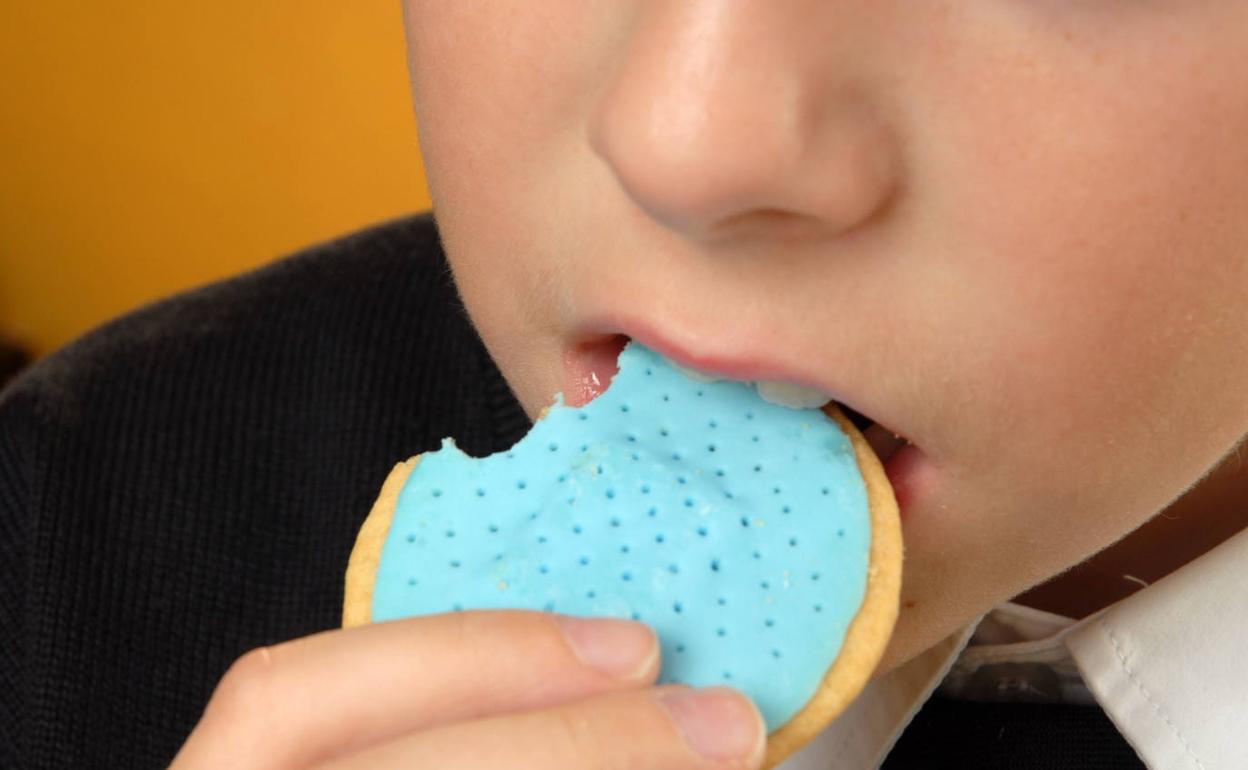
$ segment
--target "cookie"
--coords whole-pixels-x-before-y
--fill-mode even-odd
[[[560,394],[527,435],[509,450],[474,460],[445,438],[440,448],[395,465],[359,534],[347,568],[343,626],[467,609],[523,608],[575,615],[631,618],[653,625],[661,643],[660,683],[733,686],[753,698],[768,728],[767,768],[807,743],[857,696],[881,658],[897,615],[902,553],[897,505],[881,464],[856,427],[831,403],[820,409],[795,409],[764,401],[748,382],[705,382],[688,376],[655,352],[633,341],[620,354],[618,373],[605,393],[581,408],[566,407]]]

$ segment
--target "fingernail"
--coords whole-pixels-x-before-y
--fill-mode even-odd
[[[739,693],[727,687],[713,687],[704,689],[671,689],[660,694],[660,700],[675,720],[687,744],[698,754],[714,760],[752,759],[751,767],[761,761],[765,745],[765,729],[761,716],[752,703]]]
[[[644,624],[611,618],[583,618],[568,616],[556,616],[572,649],[583,664],[620,679],[630,680],[642,678],[651,667],[658,652],[657,638],[652,630]]]

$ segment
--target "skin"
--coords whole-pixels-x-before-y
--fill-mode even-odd
[[[764,749],[762,718],[749,700],[727,687],[696,691],[676,685],[654,686],[659,670],[659,650],[653,630],[629,621],[589,620],[597,633],[568,632],[565,619],[548,613],[504,610],[438,614],[320,633],[248,652],[232,665],[218,685],[202,717],[170,765],[171,770],[205,770],[228,767],[249,770],[376,770],[422,767],[456,770],[504,767],[514,770],[590,767],[606,770],[649,767],[677,770],[739,770],[760,766]],[[694,693],[707,697],[700,719],[677,721],[672,714],[691,715],[692,709],[677,700]],[[584,654],[593,635],[599,638],[598,654]],[[707,747],[707,737],[715,738],[709,755],[696,752],[693,745]],[[741,729],[734,733],[723,728],[735,719]],[[702,742],[685,740],[691,733],[703,736]]]
[[[1248,176],[1248,47],[1242,45],[1248,6],[1236,0],[1182,2],[872,2],[693,0],[682,2],[442,2],[406,0],[409,59],[421,144],[438,222],[463,301],[487,347],[531,418],[563,387],[563,353],[592,312],[626,305],[691,347],[731,329],[746,339],[764,334],[771,354],[811,363],[845,394],[868,395],[877,418],[915,440],[930,460],[921,495],[903,521],[906,554],[901,614],[881,671],[901,664],[995,605],[1032,589],[1032,604],[1079,617],[1137,587],[1112,572],[1156,579],[1245,526],[1207,483],[1245,490],[1242,464],[1219,466],[1248,431]],[[1177,517],[1144,525],[1194,487]]]
[[[564,385],[564,354],[595,311],[625,305],[689,349],[721,340],[813,366],[849,402],[915,441],[929,459],[903,521],[905,560],[900,618],[877,674],[890,670],[1010,597],[1077,618],[1104,605],[1156,579],[1243,529],[1248,469],[1234,448],[1248,431],[1248,175],[1248,48],[1241,44],[1248,6],[1238,0],[1138,1],[686,0],[672,3],[575,0],[406,0],[411,73],[421,141],[439,226],[462,299],[487,347],[532,419]],[[751,702],[729,687],[702,691],[701,706],[672,707],[672,686],[655,686],[660,661],[653,632],[642,624],[603,620],[632,638],[602,638],[612,671],[590,664],[555,614],[505,611],[440,614],[318,634],[249,652],[227,672],[172,767],[320,768],[429,766],[755,768],[763,761],[762,722]]]

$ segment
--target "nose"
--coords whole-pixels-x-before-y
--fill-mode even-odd
[[[618,62],[589,123],[589,143],[630,198],[653,219],[688,238],[710,241],[731,237],[786,234],[819,237],[849,230],[868,220],[885,206],[896,188],[899,169],[897,146],[853,68],[867,50],[850,29],[837,26],[836,2],[793,3],[770,0],[684,0],[678,3],[640,3]]]

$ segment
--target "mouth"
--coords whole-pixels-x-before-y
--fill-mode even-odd
[[[731,379],[752,382],[765,400],[796,408],[815,408],[833,402],[859,430],[882,463],[887,463],[902,447],[915,446],[909,439],[866,415],[833,398],[824,391],[784,380],[755,380],[708,371],[691,363],[692,356],[682,356],[670,346],[656,346],[643,342],[667,357],[672,364],[693,378],[702,380]],[[618,333],[592,335],[565,350],[564,403],[573,407],[584,406],[606,391],[618,371],[618,356],[633,337]],[[744,373],[747,367],[737,366],[737,374]]]

